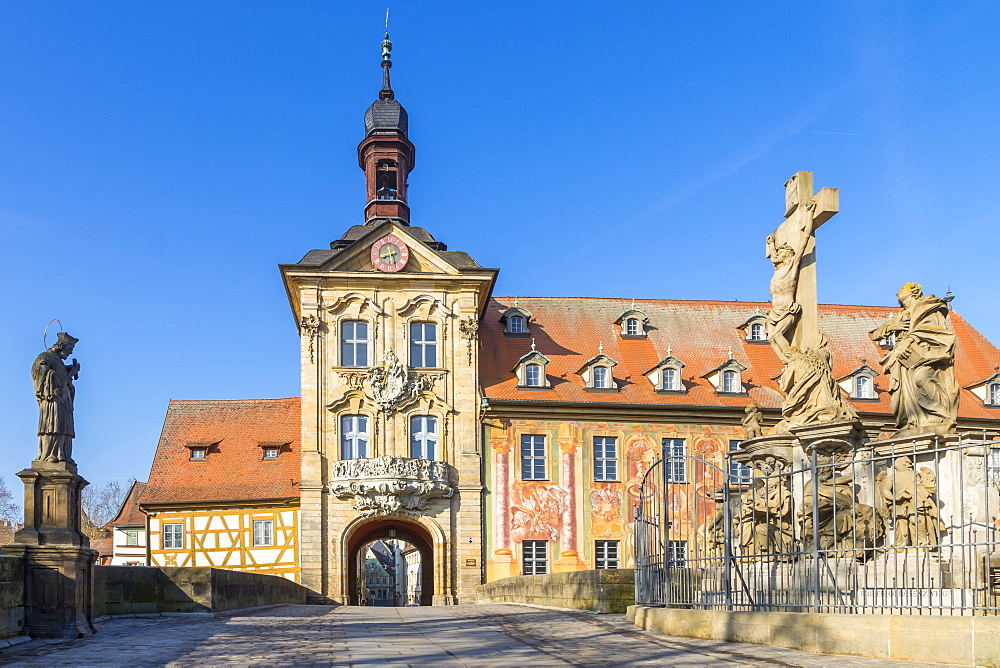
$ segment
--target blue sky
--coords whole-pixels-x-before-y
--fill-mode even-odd
[[[841,211],[819,234],[820,299],[827,302],[889,304],[902,282],[920,281],[928,292],[955,291],[954,307],[994,341],[1000,341],[1000,318],[990,280],[996,269],[998,201],[991,197],[1000,175],[1000,125],[997,121],[1000,5],[993,1],[936,2],[616,2],[408,2],[392,7],[393,85],[407,109],[418,161],[409,182],[413,222],[484,265],[502,268],[497,295],[587,295],[616,297],[766,300],[770,267],[763,255],[763,239],[781,220],[784,181],[797,170],[814,170],[817,187],[840,187]],[[364,110],[377,95],[384,2],[302,2],[9,2],[0,4],[0,299],[5,317],[0,333],[0,472],[11,486],[34,455],[36,410],[28,372],[48,321],[56,317],[80,340],[76,457],[91,482],[147,475],[168,399],[294,396],[298,394],[297,337],[276,267],[326,245],[361,218],[365,192],[356,157]]]

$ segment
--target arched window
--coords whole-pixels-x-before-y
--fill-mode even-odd
[[[626,318],[625,335],[636,336],[640,335],[640,324],[638,318]]]
[[[341,459],[368,458],[368,417],[361,415],[343,415],[341,419]]]
[[[507,319],[507,333],[520,334],[526,333],[525,323],[523,316],[517,315],[510,315]]]
[[[603,366],[596,366],[592,368],[593,386],[595,388],[608,388],[609,386],[608,368]]]
[[[678,371],[674,368],[664,368],[662,372],[663,376],[662,375],[663,380],[662,387],[663,390],[678,390]]]
[[[368,325],[367,321],[348,320],[341,323],[341,366],[347,366],[368,367]]]
[[[525,386],[538,387],[542,386],[542,367],[538,364],[531,363],[525,366]]]
[[[992,383],[989,387],[989,403],[992,405],[1000,405],[1000,383]]]
[[[750,325],[750,333],[749,340],[754,341],[765,341],[764,328],[763,323],[756,322]]]
[[[730,370],[723,371],[723,387],[722,391],[725,393],[740,393],[742,390],[738,381],[738,375],[736,371]]]
[[[871,379],[867,376],[860,375],[855,377],[855,391],[854,396],[857,398],[861,398],[865,399],[869,398],[873,398]]]
[[[438,423],[437,418],[430,416],[413,416],[410,421],[411,433],[411,458],[433,460],[438,459]]]

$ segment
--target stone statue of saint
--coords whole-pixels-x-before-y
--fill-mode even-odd
[[[787,476],[783,475],[785,464],[771,455],[756,464],[762,475],[754,480],[753,486],[742,494],[740,513],[735,522],[735,532],[743,556],[752,556],[757,560],[790,559],[789,553],[793,552],[794,530],[792,522],[793,509],[792,496],[788,486]]]
[[[763,435],[762,421],[763,416],[756,403],[751,402],[745,409],[745,415],[742,420],[745,436],[747,440],[759,437]]]
[[[870,333],[872,340],[880,341],[895,333],[897,342],[880,362],[890,378],[891,405],[896,417],[897,437],[929,433],[942,435],[955,432],[959,397],[959,388],[954,376],[954,353],[956,337],[947,324],[950,300],[924,295],[920,284],[906,283],[897,294],[901,308],[890,321]]]
[[[813,494],[813,480],[808,480],[803,487],[803,502],[799,513],[802,519],[802,536],[806,549],[812,549],[814,536],[813,527],[815,522],[819,539],[818,550],[838,550],[837,557],[863,558],[882,538],[884,532],[882,520],[871,506],[855,501],[853,476],[846,474],[837,474],[827,458],[817,470],[816,475],[817,492]]]
[[[39,449],[36,461],[72,463],[72,441],[75,436],[74,425],[74,401],[75,391],[73,380],[78,378],[80,366],[75,358],[69,365],[63,363],[72,353],[78,340],[64,332],[59,332],[56,343],[36,358],[31,369],[35,393],[39,406],[39,421],[38,425]]]
[[[822,345],[814,350],[801,350],[793,346],[786,348],[786,365],[779,380],[779,387],[786,395],[782,408],[783,420],[775,430],[779,433],[789,426],[796,426],[825,421],[847,420],[856,418],[856,412],[850,404],[843,400],[840,390],[831,374],[831,355],[825,337],[821,337]]]
[[[909,457],[896,458],[892,469],[881,472],[877,479],[877,487],[881,498],[885,503],[883,514],[893,522],[894,530],[894,545],[898,547],[915,546],[937,546],[940,541],[940,535],[943,525],[939,518],[939,510],[934,496],[937,492],[936,479],[931,469],[922,466],[918,472],[914,470],[913,464]]]

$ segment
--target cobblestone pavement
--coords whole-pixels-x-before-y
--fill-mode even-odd
[[[125,618],[101,622],[99,634],[77,641],[37,641],[0,650],[0,665],[33,666],[125,665],[130,666],[278,665],[421,665],[524,666],[547,665],[710,665],[811,666],[881,665],[898,662],[816,654],[770,647],[663,636],[637,629],[621,616],[558,611],[510,605],[393,608],[289,606],[214,618]]]

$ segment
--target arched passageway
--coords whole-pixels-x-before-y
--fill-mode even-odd
[[[363,571],[366,547],[374,541],[382,539],[392,539],[408,543],[417,549],[420,554],[421,591],[419,605],[428,606],[432,604],[434,589],[433,575],[434,571],[433,554],[433,541],[427,530],[415,523],[397,518],[384,518],[371,521],[358,528],[350,537],[347,550],[348,598],[348,605],[360,605],[359,576]]]

